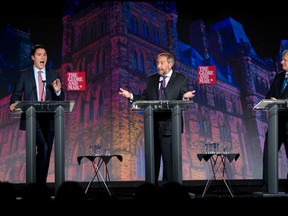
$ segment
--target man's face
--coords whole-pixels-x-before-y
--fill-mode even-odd
[[[164,75],[168,74],[171,70],[172,66],[172,63],[170,63],[167,61],[167,57],[165,56],[160,56],[159,58],[158,56],[157,63],[157,73],[160,75]]]
[[[40,70],[44,68],[47,62],[47,55],[46,50],[42,48],[38,48],[33,56],[31,56],[31,57],[34,62],[34,66]]]

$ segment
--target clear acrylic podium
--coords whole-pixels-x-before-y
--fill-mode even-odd
[[[65,175],[64,140],[64,112],[72,112],[75,102],[73,101],[19,101],[17,103],[15,113],[21,113],[26,112],[26,183],[36,183],[36,113],[54,113],[55,146],[55,186],[56,192],[59,187],[65,180]]]
[[[264,196],[287,196],[287,194],[281,193],[278,192],[278,136],[278,112],[279,110],[283,111],[283,110],[287,111],[287,116],[288,114],[288,100],[282,99],[274,100],[268,99],[264,99],[254,106],[253,110],[268,110],[268,151],[269,152],[268,157],[268,193],[266,194],[262,193],[259,195]]]
[[[181,119],[181,111],[189,108],[193,101],[189,100],[140,100],[132,103],[132,110],[137,111],[144,111],[144,131],[145,153],[145,181],[148,182],[155,183],[155,176],[154,143],[154,134],[153,111],[161,111],[165,112],[170,111],[172,112],[172,165],[173,163],[172,172],[172,180],[182,184],[182,154]]]

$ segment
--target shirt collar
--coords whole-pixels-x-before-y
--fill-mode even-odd
[[[46,74],[46,69],[44,68],[40,70],[34,66],[33,67],[34,73],[36,74],[39,72],[37,71],[42,71],[42,73]]]

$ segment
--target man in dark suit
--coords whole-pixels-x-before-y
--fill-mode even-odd
[[[172,54],[164,52],[165,53],[160,53],[157,57],[157,73],[152,75],[148,76],[146,82],[146,86],[144,90],[141,95],[136,95],[122,88],[120,88],[119,94],[124,97],[130,100],[130,102],[141,100],[174,100],[191,99],[194,95],[195,91],[188,91],[189,87],[187,77],[180,73],[173,71],[173,67],[175,62],[175,58]],[[154,111],[154,136],[155,170],[155,182],[158,183],[159,174],[160,170],[161,158],[162,156],[163,168],[163,176],[162,180],[165,182],[172,182],[172,125],[171,112],[163,111]]]
[[[21,71],[15,84],[13,92],[10,99],[10,111],[14,111],[19,100],[28,101],[54,100],[59,101],[65,99],[64,90],[63,90],[58,72],[53,70],[47,70],[45,66],[48,58],[45,46],[40,44],[34,45],[31,50],[31,58],[33,61],[33,67]],[[45,184],[47,183],[47,179],[52,148],[54,140],[54,113],[36,113],[36,145],[37,149],[36,154],[36,183]],[[20,121],[20,130],[26,130],[25,113],[22,113]]]
[[[276,74],[268,92],[265,98],[274,100],[281,99],[288,99],[288,85],[285,84],[288,79],[288,50],[284,50],[282,54],[282,58],[281,62],[283,70]],[[278,152],[280,149],[282,144],[284,144],[285,148],[286,156],[288,159],[288,117],[287,110],[278,110]],[[265,139],[263,157],[263,191],[267,193],[268,181],[268,130],[267,130]]]

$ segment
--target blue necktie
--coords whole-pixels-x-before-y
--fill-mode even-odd
[[[285,78],[282,85],[281,92],[282,93],[285,89],[287,85],[288,79],[288,75],[286,72]]]

